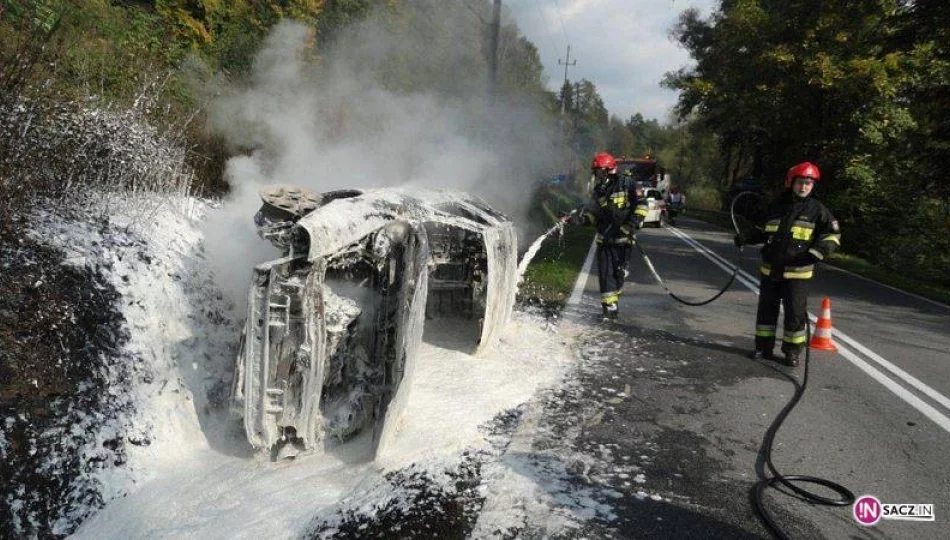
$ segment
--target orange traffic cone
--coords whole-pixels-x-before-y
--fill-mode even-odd
[[[830,309],[831,305],[829,297],[824,297],[822,301],[822,311],[817,321],[814,334],[812,336],[809,346],[812,349],[833,352],[837,353],[837,348],[831,339],[831,335],[832,325]]]

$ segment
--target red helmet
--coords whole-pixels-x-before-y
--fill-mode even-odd
[[[592,170],[597,169],[608,169],[612,171],[617,168],[616,161],[614,157],[608,153],[602,152],[595,155],[592,162],[591,167]]]
[[[791,186],[793,179],[797,177],[801,177],[810,178],[817,182],[820,178],[820,172],[817,166],[809,162],[802,162],[790,168],[786,174],[785,185],[787,187]]]

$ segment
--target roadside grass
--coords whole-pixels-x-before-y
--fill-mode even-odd
[[[844,253],[834,253],[829,258],[828,263],[872,280],[946,304],[950,305],[950,289],[933,283],[920,280],[881,266],[875,265],[860,257]]]
[[[825,262],[832,265],[884,284],[946,304],[950,304],[950,289],[939,284],[919,279],[870,262],[865,259],[855,255],[838,252],[833,254]],[[719,212],[691,208],[686,215],[732,231],[732,225],[730,217]]]
[[[549,312],[559,311],[565,304],[571,293],[588,251],[594,234],[593,227],[581,227],[567,225],[561,238],[555,233],[545,240],[537,254],[526,270],[524,281],[519,288],[518,303],[524,305],[536,305]]]
[[[681,214],[693,218],[734,231],[733,225],[730,218],[726,213],[722,212],[708,210],[695,208],[689,208],[687,212]]]

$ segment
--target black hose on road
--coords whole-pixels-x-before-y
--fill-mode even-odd
[[[634,243],[648,268],[656,280],[673,299],[685,305],[692,306],[701,306],[706,305],[716,300],[730,288],[734,281],[738,273],[740,267],[742,255],[742,246],[737,247],[737,254],[732,273],[727,283],[713,296],[707,300],[699,301],[693,301],[687,300],[673,293],[656,270],[651,260],[638,241]],[[731,219],[737,234],[740,232],[735,215],[736,202],[744,196],[751,195],[761,196],[752,192],[743,192],[733,199],[730,210]]]
[[[772,476],[761,480],[754,486],[754,505],[763,522],[776,537],[785,540],[790,539],[789,535],[778,525],[773,516],[767,509],[764,502],[764,494],[766,489],[777,484],[782,484],[805,500],[817,504],[832,506],[851,506],[855,500],[855,495],[844,486],[823,478],[805,475],[782,475],[772,462],[772,453],[775,436],[784,421],[803,396],[808,382],[810,358],[810,348],[806,346],[804,373],[802,379],[801,385],[796,385],[796,393],[776,417],[766,433],[760,452],[764,455],[765,463]],[[840,495],[840,498],[830,498],[819,495],[799,487],[794,483],[806,483],[822,486]],[[809,343],[811,338],[810,323],[806,323],[806,343]]]
[[[741,260],[741,247],[729,281],[715,295],[706,300],[695,302],[680,297],[671,291],[657,272],[650,259],[637,240],[635,244],[641,256],[656,280],[673,299],[683,304],[690,306],[702,306],[710,303],[716,300],[729,289],[736,278]]]
[[[777,416],[767,431],[760,451],[764,458],[767,467],[772,476],[761,480],[754,486],[754,501],[756,509],[768,529],[778,538],[785,540],[790,538],[775,520],[773,516],[767,509],[763,500],[766,488],[781,484],[786,487],[806,501],[827,506],[851,506],[855,500],[855,495],[847,488],[830,480],[814,476],[804,475],[784,475],[778,471],[772,460],[772,452],[775,437],[780,427],[803,396],[807,386],[809,376],[811,331],[810,322],[806,322],[805,365],[801,385],[796,385],[796,393]],[[832,498],[821,496],[794,484],[812,484],[824,487],[838,494],[841,498]],[[759,194],[752,192],[744,192],[734,199],[730,211],[732,222],[737,234],[741,234],[735,216],[735,203],[744,195],[751,194],[762,198]]]
[[[779,429],[791,412],[801,399],[807,387],[810,362],[810,350],[811,330],[809,321],[806,325],[805,367],[801,385],[796,385],[796,393],[777,416],[767,431],[760,450],[771,477],[764,478],[755,484],[753,498],[756,510],[767,528],[778,538],[785,540],[790,538],[778,524],[765,506],[764,497],[765,490],[778,484],[785,486],[804,500],[817,504],[831,506],[851,506],[855,500],[855,496],[848,488],[829,480],[815,476],[803,475],[783,475],[775,466],[772,460],[772,455],[774,440]],[[669,295],[677,301],[690,306],[700,306],[708,304],[720,297],[732,284],[737,276],[741,261],[742,248],[738,247],[738,253],[732,274],[726,285],[712,297],[700,302],[692,302],[679,297],[669,289],[657,272],[649,258],[637,241],[637,248],[652,274]],[[840,498],[831,498],[816,494],[795,484],[816,484],[838,494]],[[744,196],[753,195],[762,198],[759,194],[752,192],[743,192],[733,199],[730,210],[730,216],[736,233],[741,234],[736,218],[736,202]]]

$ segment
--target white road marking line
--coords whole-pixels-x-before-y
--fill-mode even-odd
[[[844,346],[839,341],[838,346],[839,350],[846,359],[890,390],[902,399],[950,433],[950,419],[906,390],[883,373],[870,365]],[[931,387],[834,327],[832,335],[847,343],[908,384],[940,404],[950,411],[950,400]],[[719,255],[704,246],[684,232],[672,227],[666,228],[727,272],[732,272],[731,264]],[[740,267],[738,279],[757,296],[758,288],[755,284],[752,276]],[[812,322],[817,322],[817,317],[811,313],[807,315]]]
[[[833,336],[839,338],[884,368],[897,376],[950,411],[950,399],[941,394],[921,381],[843,332],[834,327]],[[718,254],[709,250],[683,232],[676,230],[676,234],[698,249],[702,249],[721,261],[726,261]],[[746,280],[744,284],[758,294],[757,289]],[[817,317],[809,312],[809,317],[812,322],[817,322]],[[752,279],[744,270],[740,269],[740,274],[747,278]],[[727,270],[731,273],[731,267]]]
[[[593,263],[594,256],[596,249],[596,242],[592,241],[587,255],[579,275],[578,276],[571,294],[567,302],[568,306],[576,305],[580,301],[589,278],[589,274]]]
[[[833,328],[832,331],[832,336],[840,339],[853,347],[881,366],[906,382],[921,392],[939,403],[950,411],[950,400],[931,387],[871,350],[844,333]],[[809,313],[809,319],[813,322],[817,322],[817,318],[813,314]]]
[[[866,373],[907,403],[929,418],[950,434],[950,419],[939,411],[910,392],[889,377],[866,362],[840,343],[837,343],[839,353],[857,367]]]
[[[915,298],[921,301],[929,303],[935,306],[950,310],[950,305],[913,293],[895,287],[861,275],[840,267],[832,266],[835,271],[839,271],[869,282],[874,283],[880,286]]]
[[[734,261],[728,261],[699,243],[681,231],[673,227],[668,226],[666,230],[669,230],[693,247],[701,254],[708,258],[715,264],[728,273],[733,271]],[[758,288],[753,277],[740,268],[736,278],[738,280],[758,294]]]
[[[841,331],[834,327],[833,336],[841,339],[887,370],[891,372],[950,411],[950,400],[918,379]],[[721,256],[709,250],[681,231],[674,231],[691,245],[708,252],[714,257],[722,261],[726,261]],[[746,279],[743,283],[757,294],[757,288],[753,286]],[[743,277],[752,278],[744,270],[740,269],[740,273]],[[809,317],[812,322],[817,322],[817,317],[809,312]],[[717,263],[722,268],[722,264]],[[726,271],[731,272],[731,268]]]

